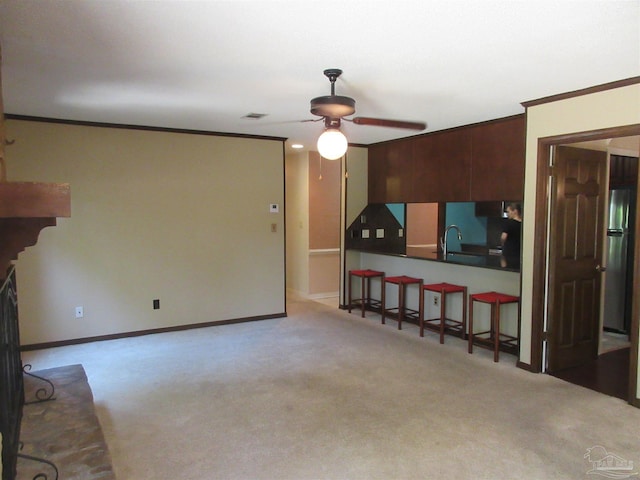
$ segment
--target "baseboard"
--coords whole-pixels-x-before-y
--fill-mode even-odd
[[[310,294],[306,297],[312,300],[317,300],[321,299],[337,297],[339,296],[339,292],[337,291],[335,292],[326,292],[322,293]]]
[[[119,333],[106,335],[87,337],[59,341],[22,345],[20,351],[28,351],[88,343],[148,335],[159,333],[163,333],[216,326],[257,321],[278,318],[287,317],[287,312],[282,313],[232,319],[207,322],[144,330]]]
[[[521,369],[526,370],[533,373],[540,373],[535,370],[534,370],[530,364],[519,361],[517,361],[516,366]]]
[[[296,297],[309,300],[318,300],[328,298],[339,297],[339,291],[331,292],[324,292],[311,294],[311,293],[304,292],[297,290],[287,288],[286,292],[287,296],[295,298]]]

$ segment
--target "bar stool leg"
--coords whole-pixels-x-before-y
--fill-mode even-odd
[[[352,284],[351,286],[352,280],[352,275],[350,272],[348,275],[348,312],[351,313],[352,309]]]
[[[469,297],[469,322],[468,345],[468,353],[472,354],[473,352],[473,298]]]
[[[424,337],[424,289],[420,287],[419,298],[419,317],[420,333],[420,337]]]
[[[381,324],[385,324],[386,302],[386,284],[383,277],[382,283],[381,300]]]
[[[467,308],[467,287],[464,287],[463,294],[463,304],[462,308],[463,310],[461,334],[461,338],[464,340],[466,334],[466,330]]]
[[[495,330],[494,335],[495,333],[494,346],[494,362],[499,362],[499,357],[500,335],[500,310],[501,310],[499,301],[495,304],[491,304],[493,309],[495,305]]]
[[[366,293],[365,286],[365,278],[364,274],[361,278],[361,317],[364,318],[365,314]]]
[[[404,306],[406,290],[406,285],[404,284],[400,284],[399,287],[399,297],[398,320],[398,329],[401,330],[402,328],[402,322],[404,315]]]
[[[440,300],[441,304],[440,303],[441,308],[440,317],[440,344],[444,344],[445,321],[446,305],[446,293],[443,291],[441,291],[440,296],[441,296]]]

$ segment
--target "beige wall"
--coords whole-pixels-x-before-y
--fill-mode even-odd
[[[286,220],[286,254],[287,292],[305,296],[309,293],[309,258],[308,254],[309,246],[309,208],[308,173],[309,169],[308,154],[304,153],[286,155],[286,201],[287,205]]]
[[[345,170],[345,181],[343,184],[343,208],[342,231],[343,237],[347,228],[368,204],[368,148],[361,148],[351,147],[348,152],[344,166]],[[360,268],[361,262],[361,253],[353,251],[346,251],[343,249],[345,270],[341,276],[340,301],[340,305],[345,305],[349,302],[345,297],[346,288],[345,284],[348,280],[348,271],[354,269]],[[359,292],[359,286],[354,282],[354,291]],[[344,247],[344,238],[342,238],[342,244]]]
[[[527,133],[523,238],[522,293],[522,334],[520,361],[530,364],[531,358],[532,309],[533,269],[533,250],[535,230],[534,217],[535,213],[536,175],[538,148],[538,139],[558,135],[588,131],[640,123],[640,84],[633,85],[530,107],[527,111]]]
[[[334,297],[338,295],[340,272],[340,253],[339,249],[332,249],[329,251],[309,251],[309,298],[319,298]]]
[[[17,142],[7,151],[9,181],[67,182],[71,184],[71,217],[42,232],[37,245],[20,254],[17,264],[22,344],[30,344],[266,315],[279,315],[285,313],[284,256],[284,197],[283,144],[279,141],[82,126],[12,120],[7,121],[7,136]],[[73,309],[82,304],[85,318],[76,320]],[[271,202],[280,204],[280,213],[268,213]],[[160,310],[152,310],[152,299],[160,299]],[[277,232],[270,231],[273,223],[277,224]]]

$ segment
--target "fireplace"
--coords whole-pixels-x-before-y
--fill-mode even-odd
[[[24,402],[23,374],[20,347],[18,320],[17,293],[15,269],[12,265],[0,290],[0,431],[2,435],[2,480],[13,480],[16,475],[16,465],[19,447],[20,427]]]
[[[18,317],[17,294],[15,268],[12,263],[25,248],[36,244],[41,230],[46,227],[56,225],[57,217],[70,217],[70,193],[68,184],[54,184],[27,182],[7,182],[0,179],[0,373],[0,432],[2,436],[2,480],[13,480],[17,472],[17,458],[19,457],[51,464],[46,460],[34,458],[18,452],[21,447],[19,439],[24,399],[23,367],[21,362]],[[0,132],[0,155],[4,145],[2,136]],[[46,476],[40,475],[35,478],[46,479]]]

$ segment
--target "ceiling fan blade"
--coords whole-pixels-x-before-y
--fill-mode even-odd
[[[260,127],[279,125],[290,124],[302,123],[311,122],[318,122],[324,119],[320,118],[318,119],[306,119],[294,120],[280,121],[268,122],[264,122],[260,120],[256,120],[253,125]],[[248,124],[250,123],[245,123]]]
[[[353,123],[360,125],[369,125],[385,127],[399,128],[417,130],[425,130],[427,127],[426,123],[422,122],[401,121],[399,120],[383,119],[367,117],[356,117],[352,119]]]

